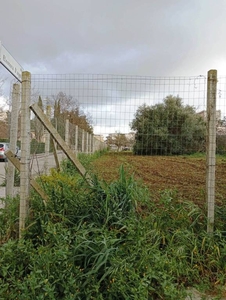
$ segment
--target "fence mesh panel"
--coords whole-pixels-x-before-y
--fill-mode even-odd
[[[179,77],[120,76],[113,75],[80,74],[58,75],[50,75],[32,75],[32,103],[37,103],[46,114],[50,108],[49,119],[59,134],[76,154],[80,152],[89,153],[108,147],[113,151],[132,150],[134,154],[149,155],[182,155],[200,152],[205,153],[207,137],[206,133],[207,113],[207,76]],[[33,175],[38,175],[56,166],[52,152],[54,148],[48,133],[35,115],[31,112],[31,171]],[[217,83],[216,130],[216,154],[225,154],[226,148],[226,114],[225,110],[226,86],[226,76],[220,76]],[[216,176],[216,198],[218,202],[225,198],[224,185],[224,167],[221,159],[219,164],[217,159]],[[201,160],[193,163],[200,164],[200,168],[196,166],[196,173],[200,171],[203,177],[198,184],[205,194],[205,160],[203,156]],[[189,185],[193,175],[191,175],[183,185],[183,189],[190,189]],[[65,157],[58,145],[57,149],[60,160]],[[183,156],[179,158],[177,163],[184,164]],[[18,137],[20,140],[20,124]],[[203,202],[205,196],[200,196]],[[167,176],[171,177],[171,172]]]
[[[226,107],[225,103],[226,97],[226,76],[220,76],[219,78],[218,76],[217,91],[217,116],[216,114],[217,119],[217,123],[216,142],[216,148],[217,154],[225,154],[226,152]]]
[[[128,76],[81,74],[75,75],[32,75],[33,102],[38,102],[39,97],[41,97],[44,108],[49,104],[52,108],[51,119],[61,136],[65,139],[65,120],[68,118],[71,124],[78,125],[80,131],[83,129],[93,134],[102,140],[113,137],[116,141],[116,135],[126,135],[126,139],[124,139],[124,144],[115,147],[130,146],[129,140],[129,134],[134,131],[131,127],[138,108],[145,104],[152,107],[156,105],[163,104],[166,97],[170,95],[180,98],[183,106],[188,105],[194,107],[195,112],[199,113],[204,116],[206,92],[206,80],[205,76],[190,77],[168,77]],[[148,132],[143,131],[140,138],[141,142],[139,146],[142,148],[141,154],[153,154],[157,153],[164,154],[164,150],[159,149],[152,152],[149,148],[154,148],[155,141],[161,149],[161,142],[157,140],[162,137],[162,148],[171,143],[172,137],[169,132],[160,132],[159,128],[163,126],[163,121],[169,128],[172,121],[171,115],[167,120],[161,120],[158,128]],[[186,129],[183,133],[171,127],[172,135],[181,135],[181,144],[186,134]],[[175,115],[172,127],[181,122],[183,117]],[[153,122],[157,117],[153,110]],[[151,135],[152,143],[147,143]],[[73,133],[69,139],[73,140]],[[179,137],[176,142],[179,143],[180,139]],[[82,147],[78,141],[80,150]],[[78,117],[76,120],[76,113]],[[114,146],[110,141],[112,147]]]

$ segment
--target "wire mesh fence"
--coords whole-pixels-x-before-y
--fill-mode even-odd
[[[38,103],[44,113],[49,108],[49,119],[60,135],[75,153],[84,152],[88,153],[108,147],[112,150],[119,151],[125,149],[133,150],[134,154],[149,155],[168,155],[189,154],[197,152],[206,152],[206,127],[207,117],[206,102],[207,76],[179,77],[120,76],[112,75],[82,74],[69,75],[32,75],[31,82],[31,103]],[[226,137],[225,130],[226,126],[224,102],[225,96],[225,77],[218,77],[216,117],[216,153],[224,155],[226,147]],[[52,152],[52,142],[46,147],[48,136],[43,126],[34,114],[31,114],[30,135],[31,142],[30,147],[33,160],[38,159],[34,155],[43,155],[47,156],[47,152]],[[20,114],[19,116],[18,141],[21,138]]]
[[[225,103],[226,99],[226,76],[220,76],[219,78],[218,76],[217,89],[217,110],[216,115],[217,119],[216,134],[216,146],[217,154],[225,154],[226,152],[226,107]]]
[[[124,147],[133,148],[135,133],[139,130],[136,140],[140,142],[136,146],[138,154],[180,154],[184,150],[183,142],[189,144],[189,151],[198,151],[200,147],[195,146],[192,142],[194,135],[199,134],[198,130],[193,129],[192,134],[189,130],[192,120],[185,119],[186,113],[190,113],[193,108],[192,113],[197,114],[203,118],[206,108],[206,79],[204,76],[190,77],[158,78],[154,77],[134,76],[99,75],[89,74],[80,74],[76,75],[32,75],[32,81],[33,101],[36,102],[41,98],[43,107],[50,105],[52,109],[52,114],[53,122],[61,136],[65,139],[65,122],[67,118],[70,123],[78,126],[80,131],[84,128],[86,132],[91,133],[100,140],[106,140],[109,146],[118,150]],[[141,116],[140,124],[136,124],[135,119],[140,112]],[[150,118],[146,118],[144,114],[149,111]],[[73,143],[73,134],[70,134],[70,143]],[[175,152],[171,146],[177,144]],[[168,114],[162,114],[168,109],[170,110]],[[80,150],[82,147],[81,142],[79,142]],[[82,135],[81,131],[78,135]]]
[[[206,144],[208,140],[207,127],[209,115],[207,107],[207,94],[208,80],[207,76],[179,77],[120,76],[112,75],[82,74],[68,75],[31,75],[31,103],[36,103],[47,116],[53,127],[68,146],[76,155],[80,152],[91,153],[108,147],[111,151],[132,150],[135,155],[182,155],[200,152],[205,153],[207,148]],[[54,144],[51,140],[49,132],[32,111],[27,120],[30,124],[29,136],[30,146],[30,170],[33,175],[38,175],[44,172],[48,172],[49,168],[56,166],[56,162],[54,158]],[[225,154],[226,148],[226,115],[224,103],[226,96],[226,77],[219,77],[217,82],[215,117],[212,132],[216,133],[216,149],[213,154]],[[56,150],[61,159],[65,158],[60,146],[56,146]],[[18,138],[22,136],[18,125]],[[208,177],[214,177],[215,169],[212,172]]]

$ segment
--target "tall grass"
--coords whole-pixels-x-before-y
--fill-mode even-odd
[[[139,300],[152,299],[184,299],[187,286],[201,286],[206,289],[221,287],[225,284],[226,254],[225,237],[223,231],[225,224],[223,214],[222,221],[218,222],[215,235],[211,236],[206,234],[206,212],[190,202],[182,202],[175,191],[163,191],[160,197],[158,205],[151,198],[147,189],[136,182],[132,176],[128,176],[121,166],[118,180],[109,184],[93,176],[93,186],[89,185],[77,176],[73,177],[70,171],[58,174],[53,172],[51,176],[44,176],[40,179],[50,199],[45,207],[38,195],[34,194],[31,200],[31,207],[26,229],[22,239],[18,240],[14,233],[17,220],[18,201],[13,201],[9,203],[6,210],[2,210],[0,216],[0,223],[3,227],[1,235],[0,260],[0,299],[135,299]]]

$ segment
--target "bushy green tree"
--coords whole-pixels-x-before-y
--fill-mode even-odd
[[[204,150],[205,142],[205,132],[206,132],[204,119],[197,114],[193,106],[183,105],[182,99],[178,96],[169,95],[164,99],[163,103],[151,106],[143,105],[139,107],[131,124],[131,129],[135,130],[136,132],[135,138],[134,153],[140,155],[162,155],[185,154],[189,154],[195,152]]]

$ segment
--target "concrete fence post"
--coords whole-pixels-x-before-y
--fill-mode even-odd
[[[82,131],[82,135],[81,148],[81,152],[83,153],[84,152],[85,144],[85,132],[83,128]]]
[[[91,153],[94,153],[94,134],[91,134]]]
[[[49,132],[45,129],[45,160],[44,164],[45,174],[48,174],[49,172],[49,159],[50,143],[50,136]],[[46,110],[46,115],[49,120],[50,120],[51,116],[51,106],[47,105]]]
[[[12,97],[12,108],[11,112],[10,133],[10,140],[9,149],[10,149],[12,153],[16,153],[17,140],[18,124],[18,114],[20,102],[20,84],[13,84]],[[14,195],[14,184],[15,168],[13,164],[9,161],[6,176],[6,196],[13,197]]]
[[[78,137],[79,139],[78,130],[78,125],[76,125],[75,128],[75,153],[77,157],[78,149]]]
[[[30,110],[29,105],[30,107],[31,91],[31,74],[25,70],[22,74],[22,82],[21,105],[21,152],[20,175],[20,202],[19,225],[19,237],[21,237],[25,226],[25,221],[27,217],[28,213],[29,202],[30,180],[30,121]]]
[[[86,153],[89,154],[89,134],[90,133],[86,132]]]
[[[206,161],[206,193],[208,210],[207,221],[207,233],[213,233],[214,225],[214,221],[215,199],[215,179],[216,157],[216,103],[217,81],[217,70],[211,70],[208,72],[207,91],[207,138]]]
[[[69,130],[69,121],[70,120],[66,119],[65,124],[65,143],[69,146],[70,145]]]
[[[97,146],[96,143],[97,145],[97,140],[94,136],[93,138],[93,152],[97,151]]]

